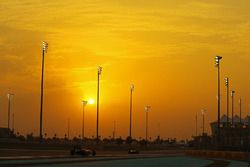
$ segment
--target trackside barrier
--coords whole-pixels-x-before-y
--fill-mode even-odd
[[[250,157],[250,154],[248,153],[242,152],[226,151],[213,151],[197,150],[189,150],[185,151],[185,154],[189,156],[193,156],[209,158],[214,158],[225,159],[236,160],[245,161],[249,161]]]

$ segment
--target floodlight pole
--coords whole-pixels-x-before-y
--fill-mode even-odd
[[[132,95],[134,90],[134,86],[132,83],[130,86],[130,121],[129,136],[131,140],[132,138]]]
[[[11,105],[11,97],[15,95],[11,93],[9,93],[7,94],[8,100],[8,129],[10,129],[10,119]]]
[[[14,112],[12,115],[12,131],[14,135]]]
[[[40,145],[42,142],[42,138],[43,138],[42,134],[43,122],[43,97],[44,81],[44,71],[45,57],[44,59],[45,55],[45,52],[47,52],[48,45],[44,40],[42,44],[43,45],[42,48],[42,69],[41,84],[41,97],[40,101],[41,99],[40,104],[40,136],[39,134],[40,138]]]
[[[204,109],[203,108],[201,112],[202,112],[203,121],[202,126],[202,135],[204,135],[205,129],[204,131],[205,127],[205,123],[204,125],[205,119],[205,114],[206,110]]]
[[[239,101],[240,113],[240,126],[242,122],[242,99],[240,97]]]
[[[195,120],[196,124],[195,126],[196,130],[195,128],[196,136],[197,138],[198,134],[198,127],[197,129],[198,125],[197,113],[195,116]]]
[[[85,137],[84,132],[84,107],[87,105],[88,101],[84,101],[86,100],[82,101],[83,107],[82,120],[82,141],[83,141]]]
[[[232,103],[232,127],[234,127],[234,95],[235,91],[233,90],[231,91]]]
[[[146,138],[145,136],[146,139],[146,143],[148,140],[148,112],[146,112]]]
[[[218,100],[218,117],[217,132],[218,130],[217,137],[217,143],[219,146],[220,142],[220,59],[222,59],[222,57],[220,56],[216,56],[215,59],[216,66],[218,70],[218,98],[217,96]]]
[[[227,76],[225,79],[225,83],[227,95],[226,94],[227,98],[226,96],[227,106],[227,128],[229,125],[229,79]]]
[[[68,140],[70,140],[70,119],[68,117],[68,127],[67,125],[68,131]]]
[[[113,134],[113,139],[115,139],[116,129],[116,121],[114,121]]]
[[[148,112],[150,111],[151,107],[149,106],[145,106],[146,119],[145,124],[146,122],[145,131],[145,139],[147,143],[148,140]]]
[[[98,144],[99,140],[99,81],[102,70],[102,67],[98,66],[98,70],[97,73],[98,71],[97,75],[98,73],[97,88],[97,121],[96,124],[97,122],[96,129],[96,140]]]

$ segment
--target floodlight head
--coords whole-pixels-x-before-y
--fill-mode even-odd
[[[220,59],[222,59],[222,57],[220,56],[216,56],[215,59],[215,63],[217,67],[219,64]]]
[[[151,106],[145,106],[145,112],[149,112],[151,108]]]
[[[98,75],[101,75],[102,69],[102,67],[100,66],[98,66]]]
[[[11,93],[7,93],[7,98],[10,99],[12,97],[10,96],[14,96],[15,95]]]
[[[228,86],[229,80],[227,76],[225,79],[225,86]]]
[[[235,92],[233,89],[231,92],[231,93],[232,98]]]
[[[47,52],[48,47],[48,43],[44,41],[42,43],[43,51]]]
[[[88,102],[89,101],[83,100],[82,102],[84,106],[86,106]]]
[[[205,115],[206,111],[206,109],[202,109],[201,111],[202,115]]]
[[[131,84],[130,86],[130,90],[133,91],[134,91],[134,84]]]

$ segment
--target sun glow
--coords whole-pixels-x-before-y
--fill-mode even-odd
[[[88,103],[90,104],[94,104],[95,103],[94,99],[89,99]]]

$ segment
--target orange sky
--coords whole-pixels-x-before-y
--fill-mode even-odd
[[[236,92],[236,102],[241,95],[243,102],[243,115],[250,114],[250,87],[250,64],[250,39],[250,0],[244,0],[201,0],[154,0],[135,0],[131,1],[121,0],[64,0],[58,1],[54,0],[46,1],[27,0],[17,1],[1,0],[0,7],[0,126],[7,126],[7,92],[15,93],[13,100],[13,111],[15,115],[15,130],[24,133],[33,132],[38,135],[39,123],[41,60],[41,41],[46,40],[50,46],[46,55],[45,74],[44,118],[44,131],[50,135],[56,133],[62,137],[67,131],[67,118],[71,119],[71,136],[81,135],[82,111],[80,100],[92,98],[96,99],[97,75],[97,66],[103,66],[100,85],[100,135],[104,137],[111,136],[114,121],[116,121],[117,136],[127,136],[129,123],[129,93],[130,82],[135,84],[133,114],[133,137],[144,136],[145,115],[144,110],[144,105],[150,105],[152,109],[149,114],[149,136],[154,137],[159,134],[163,137],[189,138],[195,134],[195,114],[198,114],[199,128],[201,132],[201,109],[206,109],[206,131],[211,131],[207,124],[217,118],[217,106],[216,95],[217,91],[216,69],[214,65],[214,57],[218,54],[223,56],[221,64],[222,80],[226,75],[230,77],[231,85]],[[86,105],[86,136],[96,135],[96,105]],[[222,82],[222,113],[225,113],[225,88]],[[240,110],[237,104],[236,113]]]

